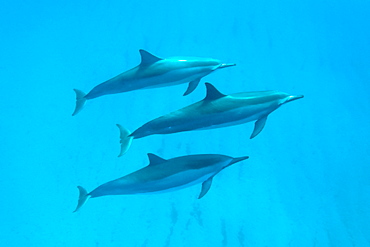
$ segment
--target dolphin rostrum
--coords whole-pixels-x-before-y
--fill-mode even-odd
[[[184,95],[187,95],[194,91],[202,77],[203,77],[218,69],[233,66],[236,64],[226,64],[222,63],[218,60],[209,58],[179,57],[174,57],[163,59],[153,55],[145,50],[139,50],[141,57],[141,63],[137,66],[110,79],[94,87],[90,92],[86,94],[80,90],[74,89],[76,96],[76,106],[72,116],[81,111],[86,101],[92,99],[105,95],[121,93],[141,89],[155,88],[181,84],[190,82]]]
[[[77,207],[74,212],[76,212],[86,201],[89,198],[111,195],[122,195],[137,194],[165,192],[183,188],[200,183],[202,183],[202,188],[198,198],[202,198],[207,193],[211,186],[213,177],[226,167],[249,158],[248,156],[233,158],[228,156],[216,154],[211,154],[191,155],[178,157],[167,160],[153,154],[148,153],[149,165],[143,168],[125,176],[101,185],[89,193],[83,187],[79,186],[78,187],[80,193]]]
[[[121,151],[119,156],[121,156],[127,151],[131,144],[132,140],[156,134],[168,134],[186,131],[210,129],[242,124],[256,120],[254,129],[250,137],[252,139],[261,132],[265,125],[268,115],[284,104],[304,97],[301,95],[296,96],[277,91],[263,91],[238,93],[229,95],[221,94],[211,83],[206,83],[207,92],[206,96],[203,100],[150,121],[146,123],[131,133],[121,125],[117,124],[120,130]]]

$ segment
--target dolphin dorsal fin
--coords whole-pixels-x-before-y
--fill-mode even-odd
[[[150,153],[146,154],[148,155],[149,161],[149,163],[150,161],[149,166],[157,165],[162,163],[166,161],[166,160],[154,154]]]
[[[206,93],[206,98],[205,96],[204,100],[214,100],[227,96],[221,93],[211,84],[207,82],[206,84],[205,82],[207,92]]]
[[[162,58],[157,57],[146,51],[142,49],[139,50],[141,57],[141,61],[140,65],[144,65],[145,66],[150,65],[158,61],[162,60]]]

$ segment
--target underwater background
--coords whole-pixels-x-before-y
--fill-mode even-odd
[[[1,156],[0,189],[0,244],[4,246],[225,246],[370,246],[370,106],[370,34],[369,1],[255,1],[82,1],[3,1],[0,10],[0,73],[1,77],[0,152]],[[248,139],[255,124],[249,123],[232,127],[167,135],[156,135],[134,141],[127,154],[119,159],[119,134],[116,123],[133,130],[149,120],[203,99],[205,94],[204,82],[211,82],[224,94],[272,89],[294,94],[303,94],[306,98],[285,105],[270,115],[264,130],[253,140]],[[89,191],[101,184],[147,166],[149,151],[166,159],[189,154],[214,153],[236,157],[249,155],[250,159],[227,168],[214,178],[212,187],[206,196],[198,201],[201,184],[171,193],[148,195],[113,196],[91,199],[78,213],[73,213],[78,199],[77,185],[82,185]],[[212,57],[238,66],[215,72],[204,78],[193,93],[185,97],[186,84],[170,87],[105,96],[88,102],[83,111],[76,116],[71,116],[75,106],[74,87],[87,92],[96,85],[140,63],[139,49],[144,49],[160,57],[183,56]]]

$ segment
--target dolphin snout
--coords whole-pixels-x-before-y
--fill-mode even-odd
[[[225,68],[235,66],[237,65],[234,63],[232,64],[222,64],[218,67],[221,68]]]
[[[233,158],[233,159],[230,164],[230,165],[233,164],[240,162],[249,158],[249,156],[242,156],[244,157]]]
[[[304,95],[292,95],[294,96],[289,96],[287,100],[286,99],[286,103],[289,102],[299,99],[304,98]]]

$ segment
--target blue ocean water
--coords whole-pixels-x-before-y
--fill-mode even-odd
[[[0,244],[4,246],[228,246],[370,246],[370,127],[369,108],[370,54],[369,1],[148,1],[41,1],[4,1],[0,10],[0,58],[1,154],[0,193],[2,198],[0,206]],[[203,99],[207,80],[225,94],[272,89],[294,94],[304,94],[306,98],[288,104],[271,114],[263,131],[253,140],[248,139],[254,127],[252,123],[219,129],[152,136],[135,141],[126,156],[118,158],[119,146],[117,122],[132,130],[149,120]],[[236,156],[250,155],[250,159],[227,168],[214,178],[212,187],[205,197],[198,201],[200,185],[174,192],[152,195],[110,196],[92,199],[77,213],[73,213],[78,197],[77,184],[91,190],[101,184],[146,166],[148,152],[167,158],[190,154],[215,153]],[[213,57],[238,66],[213,73],[202,80],[195,92],[183,98],[186,85],[139,91],[102,97],[89,102],[81,113],[72,117],[75,102],[74,87],[88,92],[94,86],[140,63],[138,49],[145,49],[160,57],[181,56]]]

